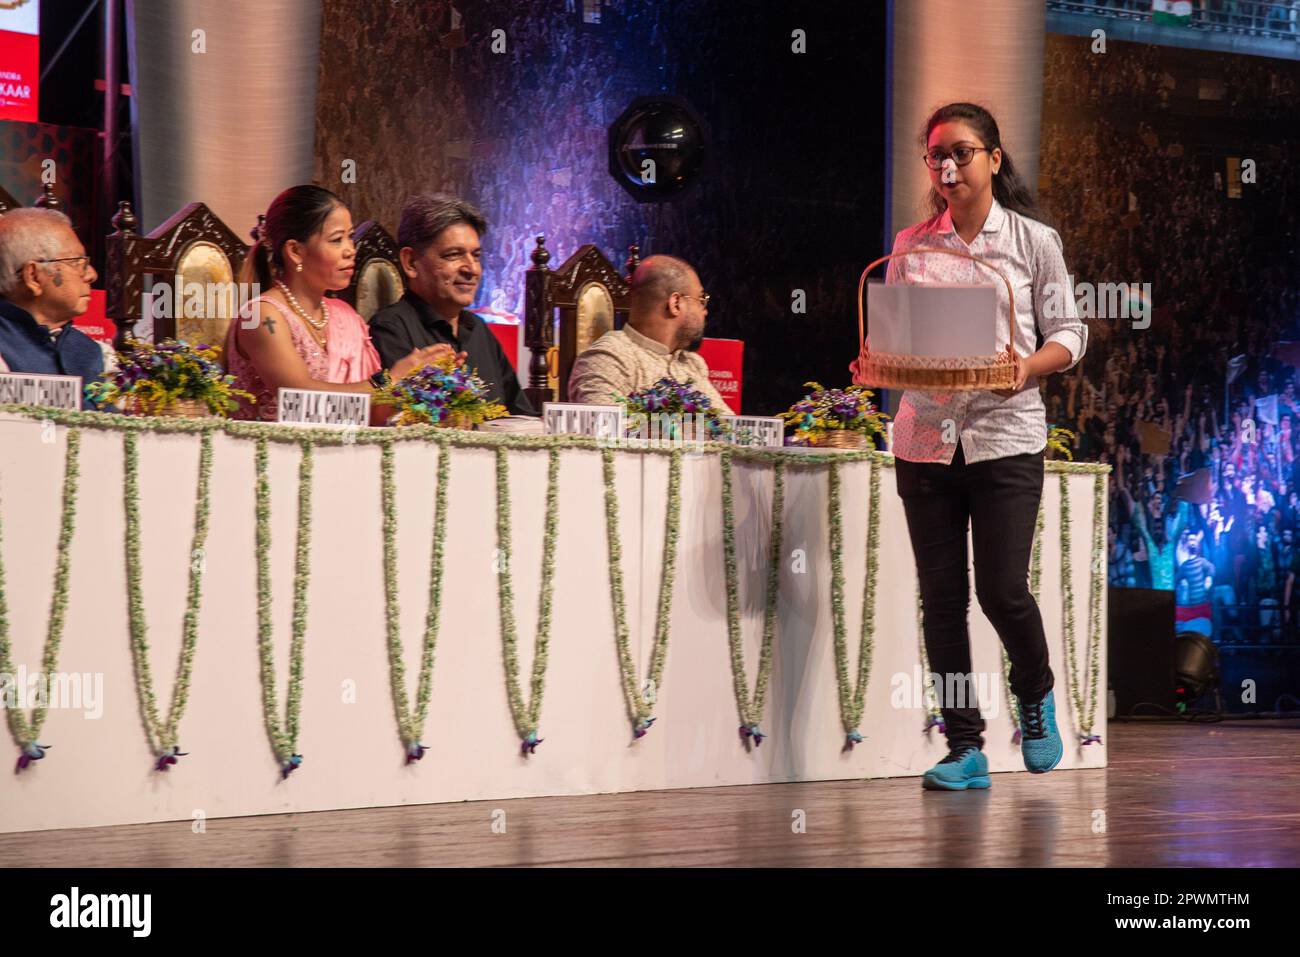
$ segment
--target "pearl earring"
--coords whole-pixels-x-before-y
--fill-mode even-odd
[[[303,268],[303,267],[302,263],[298,263],[296,267],[296,271],[298,272],[302,272]]]

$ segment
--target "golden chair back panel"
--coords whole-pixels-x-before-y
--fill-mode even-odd
[[[229,259],[219,247],[207,241],[196,241],[187,248],[179,259],[176,277],[176,288],[180,290],[180,308],[175,317],[177,339],[193,345],[205,344],[223,350],[230,321],[235,316],[240,304]]]
[[[368,323],[377,311],[401,299],[404,289],[401,277],[393,263],[380,257],[372,257],[362,265],[357,287],[356,310]]]
[[[615,321],[615,312],[613,300],[607,287],[597,282],[590,282],[584,286],[577,297],[576,354],[579,355],[604,334],[614,329]]]

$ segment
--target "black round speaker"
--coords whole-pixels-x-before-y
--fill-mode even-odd
[[[641,202],[661,202],[676,198],[694,183],[703,169],[707,151],[705,126],[685,101],[674,96],[639,97],[609,128],[609,172],[628,193]]]

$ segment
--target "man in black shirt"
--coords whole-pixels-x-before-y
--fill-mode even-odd
[[[497,339],[482,318],[469,311],[482,277],[481,240],[488,224],[475,206],[446,194],[420,195],[405,204],[398,229],[399,258],[410,287],[401,300],[377,312],[370,322],[370,337],[387,368],[418,347],[449,344],[487,385],[488,398],[505,406],[511,415],[537,415]]]

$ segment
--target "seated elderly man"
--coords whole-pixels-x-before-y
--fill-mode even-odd
[[[642,262],[631,278],[629,316],[623,328],[606,333],[579,356],[573,367],[568,386],[568,401],[590,404],[611,404],[615,398],[651,386],[664,376],[683,383],[688,381],[711,400],[712,407],[725,416],[734,414],[710,382],[707,365],[697,351],[702,340],[709,296],[704,291],[696,271],[685,261],[668,255],[653,255]]]
[[[90,302],[91,286],[97,276],[67,217],[57,211],[37,208],[21,208],[0,215],[0,371],[81,376],[85,385],[104,372],[104,353],[99,344],[72,325],[73,318],[86,312]],[[83,399],[83,408],[94,408],[93,404]]]

